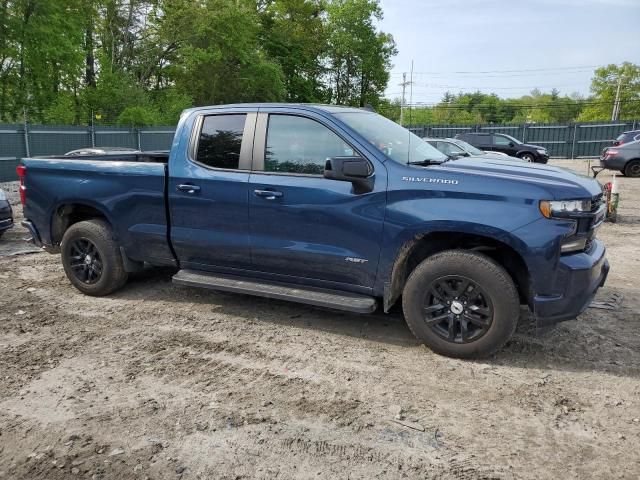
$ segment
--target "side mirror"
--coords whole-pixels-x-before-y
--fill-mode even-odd
[[[509,145],[510,147],[514,147],[514,143],[512,142],[510,142]]]
[[[324,172],[324,178],[341,181],[347,181],[352,183],[357,194],[371,192],[373,189],[374,180],[369,162],[365,159],[361,157],[333,157],[326,160]]]

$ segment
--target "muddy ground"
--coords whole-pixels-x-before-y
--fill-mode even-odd
[[[619,224],[606,224],[598,235],[607,242],[612,271],[599,299],[621,292],[625,298],[619,311],[589,309],[577,320],[539,331],[524,313],[516,337],[494,358],[476,362],[453,360],[433,354],[414,340],[400,314],[362,316],[333,312],[276,301],[171,286],[171,270],[148,271],[133,277],[123,290],[107,298],[85,297],[69,285],[57,256],[30,252],[19,227],[7,233],[0,243],[0,479],[259,478],[425,478],[464,479],[489,478],[638,478],[640,471],[640,282],[640,179],[620,178],[622,197]],[[585,162],[555,161],[586,173]]]

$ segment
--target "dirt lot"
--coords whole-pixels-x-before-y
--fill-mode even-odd
[[[57,255],[30,253],[18,228],[5,235],[0,246],[0,479],[124,478],[506,478],[638,478],[640,473],[640,282],[640,179],[620,178],[622,199],[619,224],[606,224],[598,235],[607,242],[612,271],[600,298],[621,292],[625,298],[619,311],[590,309],[578,319],[538,332],[524,313],[516,338],[494,358],[480,362],[457,361],[435,355],[414,341],[400,314],[364,316],[336,313],[287,303],[171,286],[171,271],[149,271],[138,275],[119,293],[100,299],[83,296],[67,282]],[[587,172],[584,162],[556,161],[561,164]]]

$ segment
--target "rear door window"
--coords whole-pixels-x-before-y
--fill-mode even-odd
[[[246,114],[231,114],[227,115],[216,115],[206,116],[203,121],[201,131],[199,137],[196,155],[196,161],[209,167],[227,169],[238,169],[243,135],[246,118]]]

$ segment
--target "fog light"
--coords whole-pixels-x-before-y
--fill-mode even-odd
[[[583,251],[586,246],[587,237],[583,237],[581,238],[575,238],[564,241],[561,245],[561,252],[564,253],[579,251]]]

